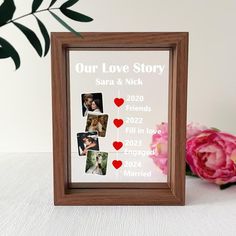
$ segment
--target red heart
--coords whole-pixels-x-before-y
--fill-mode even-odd
[[[123,143],[118,141],[114,141],[116,142],[113,142],[113,147],[117,150],[121,149],[123,145]]]
[[[120,160],[113,160],[113,162],[112,163],[115,168],[118,169],[122,166],[122,161]]]
[[[124,99],[122,98],[116,98],[115,97],[114,102],[119,108],[124,102]]]
[[[114,119],[114,122],[113,120],[114,125],[118,128],[122,126],[123,124],[123,120],[121,119]]]

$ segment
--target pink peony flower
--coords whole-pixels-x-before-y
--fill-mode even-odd
[[[164,122],[161,123],[161,124],[156,127],[157,132],[152,136],[152,140],[151,149],[154,155],[150,155],[156,165],[162,170],[164,174],[167,174],[167,170],[168,150],[168,123]],[[187,127],[187,138],[189,138],[200,133],[203,129],[204,130],[208,128],[197,123],[190,123]]]
[[[156,127],[157,131],[152,137],[152,140],[151,149],[154,154],[149,156],[153,159],[153,160],[156,165],[162,170],[164,174],[167,174],[167,168],[168,150],[168,124],[163,122],[164,123],[162,123]]]
[[[206,130],[188,140],[186,145],[187,149],[187,155],[186,159],[193,173],[202,178],[208,181],[221,185],[223,184],[236,182],[236,137],[232,135],[214,130]]]

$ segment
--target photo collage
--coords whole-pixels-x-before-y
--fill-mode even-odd
[[[102,93],[81,94],[82,108],[82,116],[86,117],[85,130],[78,133],[77,134],[78,152],[79,156],[84,156],[87,158],[86,161],[85,172],[88,174],[106,175],[108,154],[107,152],[100,151],[99,146],[99,137],[104,138],[106,135],[108,120],[108,115],[103,113],[103,102]]]

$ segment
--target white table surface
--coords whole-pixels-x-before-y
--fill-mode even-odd
[[[77,235],[81,236],[106,235],[110,236],[115,235],[147,235],[182,236],[186,235],[191,236],[208,235],[206,236],[224,235],[231,236],[236,235],[236,187],[234,186],[223,191],[219,190],[217,186],[207,183],[195,178],[187,177],[186,190],[186,206],[118,206],[110,206],[56,207],[53,205],[52,168],[52,153],[7,153],[5,154],[0,154],[0,236],[17,235],[32,236],[36,235],[54,236],[58,235],[69,236]]]

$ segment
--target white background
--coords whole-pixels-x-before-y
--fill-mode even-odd
[[[235,186],[221,192],[216,186],[194,178],[187,178],[186,189],[186,207],[171,207],[149,206],[139,207],[131,206],[93,207],[89,206],[75,207],[53,207],[52,166],[51,153],[47,154],[20,154],[16,154],[0,154],[0,235],[68,235],[72,236],[77,235],[162,235],[166,236],[179,235],[204,235],[234,236],[236,231],[235,222],[236,217],[235,192]],[[82,12],[87,14],[95,19],[92,23],[85,24],[69,21],[79,31],[190,31],[189,76],[188,119],[192,121],[197,121],[236,134],[236,114],[235,110],[236,100],[235,58],[236,46],[235,12],[236,6],[236,0],[164,0],[102,0],[98,1],[90,0],[80,0],[76,7]],[[52,152],[51,107],[50,54],[44,59],[38,58],[35,52],[21,33],[11,25],[0,28],[0,37],[6,37],[18,49],[22,60],[22,67],[15,73],[12,61],[8,60],[0,60],[0,152]],[[65,31],[48,13],[41,13],[40,17],[51,31]],[[32,0],[15,0],[17,7],[16,17],[30,11]],[[36,29],[34,18],[18,21]]]
[[[235,90],[236,86],[235,71],[236,59],[235,55],[236,47],[236,32],[235,28],[236,16],[235,12],[236,6],[236,0],[219,1],[213,0],[176,0],[147,0],[143,1],[129,0],[102,0],[98,1],[88,0],[82,0],[74,7],[79,11],[93,17],[94,21],[90,23],[79,23],[66,19],[77,31],[134,31],[188,31],[190,35],[189,66],[188,117],[188,121],[195,121],[236,134],[235,120],[236,95]],[[20,31],[10,24],[0,28],[0,35],[10,41],[17,49],[21,56],[22,65],[18,72],[14,70],[13,62],[9,59],[0,61],[0,152],[47,152],[52,150],[51,99],[51,89],[50,54],[41,60]],[[38,15],[50,31],[66,31],[46,12]],[[30,12],[32,0],[15,0],[17,10],[14,17]],[[29,17],[18,21],[38,31],[34,17]],[[57,0],[59,7],[61,1]]]

